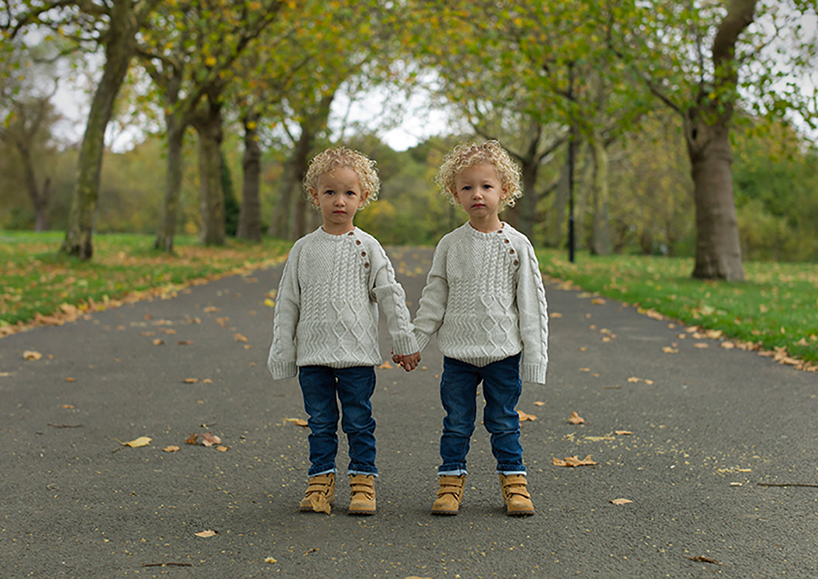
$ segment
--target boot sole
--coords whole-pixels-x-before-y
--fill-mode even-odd
[[[352,516],[368,516],[376,514],[376,510],[367,511],[363,510],[350,510],[349,509],[348,514]]]
[[[510,511],[506,510],[506,514],[510,516],[531,516],[535,514],[535,511],[531,510],[532,511]]]
[[[456,515],[460,512],[458,511],[448,511],[435,510],[431,511],[432,516],[433,515],[452,516]]]

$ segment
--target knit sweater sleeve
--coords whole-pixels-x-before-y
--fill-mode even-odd
[[[447,251],[449,239],[445,236],[438,245],[435,251],[431,268],[419,302],[419,308],[414,321],[414,330],[420,352],[427,346],[432,337],[442,325],[447,306],[449,289],[446,271]]]
[[[521,258],[516,296],[519,314],[520,332],[523,344],[523,352],[521,364],[521,377],[523,381],[545,384],[548,359],[547,349],[548,343],[548,320],[546,296],[536,256],[529,241],[525,239],[519,244],[518,253]]]
[[[268,358],[268,368],[275,380],[295,377],[297,373],[296,360],[296,328],[298,324],[300,312],[300,286],[298,280],[298,263],[301,245],[297,243],[292,249],[285,265],[276,298],[273,327],[273,339]]]
[[[406,297],[403,287],[396,281],[394,269],[386,253],[377,241],[373,238],[366,243],[371,257],[372,271],[371,294],[381,307],[386,317],[388,328],[393,341],[393,349],[395,354],[406,355],[418,352],[418,347],[406,302]]]

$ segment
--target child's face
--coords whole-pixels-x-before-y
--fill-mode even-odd
[[[328,233],[339,235],[349,232],[354,228],[353,219],[358,209],[364,205],[368,196],[368,192],[362,191],[358,175],[351,167],[339,167],[320,176],[317,189],[309,188],[314,201],[319,208],[323,219],[323,229]]]
[[[455,177],[455,190],[453,194],[455,198],[468,214],[472,221],[500,220],[497,216],[501,201],[506,198],[507,193],[503,187],[495,167],[490,164],[477,164],[464,169]]]

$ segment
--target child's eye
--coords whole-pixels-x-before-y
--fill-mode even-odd
[[[355,192],[350,190],[351,191],[347,191],[347,195],[350,196],[355,196],[356,193]]]
[[[325,194],[328,195],[333,195],[334,193],[334,191],[332,190],[329,190],[325,191]]]

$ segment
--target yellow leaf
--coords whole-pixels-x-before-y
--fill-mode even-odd
[[[628,504],[634,502],[632,501],[624,498],[620,498],[618,499],[614,499],[610,500],[611,503],[615,505],[623,505]]]
[[[559,466],[565,467],[588,466],[592,466],[598,464],[591,460],[591,455],[587,455],[584,459],[580,459],[576,456],[567,457],[563,460],[555,458],[552,459],[554,465]]]
[[[249,339],[240,333],[235,333],[233,336],[235,341],[245,342],[249,341],[247,340]]]
[[[197,378],[185,378],[183,381],[183,382],[189,384],[196,383],[200,380]]]
[[[215,57],[211,56],[205,59],[205,64],[209,67],[214,67],[217,61]]]
[[[119,443],[125,446],[128,446],[132,448],[137,448],[141,447],[148,446],[152,439],[149,437],[144,436],[125,443]]]
[[[725,341],[720,344],[720,347],[726,349],[731,349],[735,348],[735,344],[733,342]]]
[[[268,564],[273,564],[277,563],[277,560],[274,558],[272,557],[268,557],[264,559],[264,562]]]
[[[275,307],[275,301],[269,298],[268,298],[264,300],[264,305],[271,308]]]
[[[592,299],[591,303],[595,305],[602,305],[606,303],[606,302],[604,299],[600,298],[595,298],[593,299]]]
[[[153,345],[160,345],[164,344],[164,341],[162,339],[158,339],[158,338],[153,340]]]
[[[388,361],[384,361],[379,367],[379,369],[390,369],[394,368]]]
[[[181,449],[177,446],[171,445],[161,449],[165,452],[175,452]]]
[[[632,433],[632,431],[622,430],[618,430],[614,432],[616,433],[614,434],[621,435],[631,435]]]
[[[220,452],[225,452],[230,448],[222,445],[218,445],[220,446],[216,446],[216,450]]]
[[[541,401],[537,401],[533,403],[535,404],[533,405],[538,406],[543,406],[547,403]]]
[[[22,356],[25,360],[30,361],[36,361],[41,359],[42,355],[40,352],[27,350],[23,352]]]
[[[704,349],[709,348],[709,345],[705,343],[700,343],[702,342],[694,344],[694,347],[701,349]]]
[[[570,417],[568,420],[569,423],[577,425],[578,424],[585,424],[585,420],[583,418],[579,416],[577,412],[573,411],[572,412]]]
[[[304,427],[308,426],[308,422],[302,419],[298,418],[286,418],[287,421],[291,422],[296,425]]]
[[[561,313],[553,312],[549,314],[549,317],[554,318],[562,318],[563,316]]]
[[[218,533],[212,530],[206,530],[196,533],[194,533],[195,535],[200,537],[205,538],[211,537],[217,535]]]
[[[679,351],[680,350],[671,347],[667,347],[667,346],[662,348],[662,351],[666,353],[678,353]]]
[[[531,421],[536,421],[537,417],[534,415],[528,414],[524,412],[520,411],[518,411],[519,419],[520,422]]]

